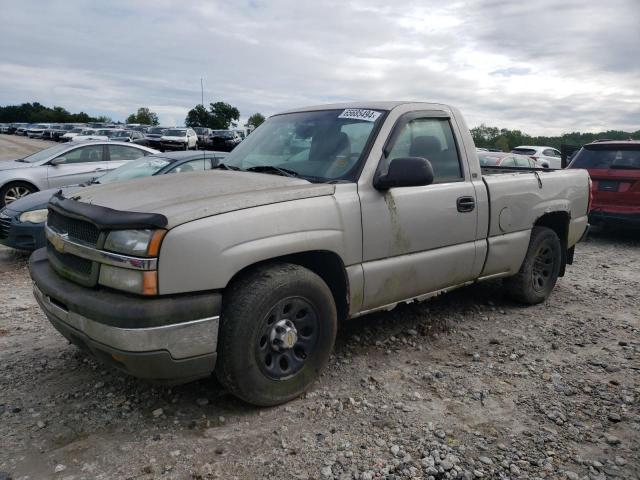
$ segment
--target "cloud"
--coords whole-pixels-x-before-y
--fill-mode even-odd
[[[136,2],[121,0],[97,3],[75,0],[62,3],[27,0],[4,7],[0,43],[6,46],[0,59],[0,104],[34,101],[123,119],[142,105],[159,113],[162,123],[181,122],[190,108],[200,102],[200,77],[204,78],[205,102],[223,100],[240,108],[243,119],[258,111],[266,115],[297,106],[347,100],[432,100],[458,105],[471,125],[483,123],[540,134],[607,129],[638,130],[640,123],[640,94],[638,87],[640,40],[640,3],[636,0],[581,0],[521,2],[502,0],[455,0],[446,4],[435,0],[408,0],[401,6],[380,0],[333,0],[313,2],[252,0],[248,2],[143,0]]]

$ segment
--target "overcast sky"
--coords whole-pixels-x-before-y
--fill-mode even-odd
[[[238,107],[244,120],[255,111],[268,115],[292,107],[329,102],[359,100],[419,100],[445,102],[459,107],[472,127],[481,123],[520,130],[533,134],[556,134],[577,130],[640,129],[640,0],[520,0],[402,1],[338,0],[162,1],[23,0],[3,2],[0,18],[0,105],[34,101],[121,120],[142,105],[158,113],[162,124],[182,124],[187,111],[200,101],[200,78],[204,77],[205,103],[222,100]]]

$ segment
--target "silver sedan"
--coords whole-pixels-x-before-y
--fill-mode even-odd
[[[10,161],[0,161],[0,209],[14,201],[31,193],[42,189],[53,188],[82,183],[105,172],[123,165],[125,162],[158,152],[150,148],[135,144],[122,142],[100,141],[57,145],[35,153],[24,158]]]

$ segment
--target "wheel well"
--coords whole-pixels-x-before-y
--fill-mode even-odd
[[[565,272],[568,256],[567,248],[570,216],[567,212],[552,212],[544,215],[537,219],[534,226],[540,226],[549,228],[557,234],[561,243],[561,256],[562,254],[561,265],[559,275],[563,276]]]
[[[349,310],[349,286],[345,268],[341,259],[336,253],[329,251],[309,251],[267,259],[245,267],[234,275],[228,284],[231,284],[237,278],[259,265],[279,262],[296,264],[307,268],[315,273],[322,278],[332,292],[337,309],[338,319],[343,319],[347,318]]]
[[[11,180],[6,183],[0,187],[1,188],[3,189],[9,185],[20,184],[28,185],[29,187],[33,188],[34,191],[39,191],[39,188],[32,183],[28,181],[24,180]]]

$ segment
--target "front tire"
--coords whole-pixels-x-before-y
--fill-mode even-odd
[[[11,182],[0,188],[0,208],[3,208],[17,200],[37,191],[35,187],[25,182]]]
[[[529,245],[524,261],[518,273],[514,276],[504,280],[508,294],[516,301],[529,305],[538,304],[546,300],[555,286],[560,270],[562,260],[561,245],[560,239],[552,229],[545,227],[533,227],[531,235]]]
[[[259,267],[236,281],[225,291],[218,342],[216,374],[220,382],[233,394],[247,403],[259,406],[271,406],[286,402],[298,396],[310,387],[327,363],[334,344],[337,328],[337,316],[335,303],[329,287],[317,274],[301,266],[292,264],[272,264]]]

